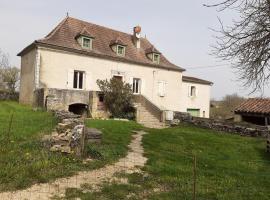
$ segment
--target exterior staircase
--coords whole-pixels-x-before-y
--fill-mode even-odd
[[[136,109],[136,121],[146,127],[151,128],[156,128],[158,129],[165,128],[165,121],[164,116],[165,112],[155,105],[149,100],[145,97],[141,95],[136,95],[135,97],[135,101],[134,105]]]

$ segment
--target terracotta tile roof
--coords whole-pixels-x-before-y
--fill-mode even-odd
[[[202,84],[211,85],[214,83],[206,80],[205,80],[194,77],[186,76],[182,76],[182,81],[186,82],[197,83]]]
[[[145,65],[159,68],[163,68],[171,70],[184,71],[184,69],[177,66],[168,61],[161,53],[160,64],[155,64],[148,58],[145,51],[153,46],[146,38],[141,38],[141,48],[137,49],[133,43],[133,35],[114,30],[101,26],[80,20],[71,17],[67,17],[43,39],[37,40],[32,44],[27,47],[21,52],[17,55],[21,56],[30,49],[37,45],[50,47],[83,54],[121,61]],[[81,47],[75,38],[79,34],[87,34],[94,38],[93,43],[93,50],[86,50]],[[117,56],[115,52],[111,50],[110,43],[118,38],[123,44],[127,45],[125,57],[121,57]]]
[[[235,113],[248,113],[265,114],[270,114],[270,99],[268,98],[252,98],[248,99],[242,103],[235,109]]]

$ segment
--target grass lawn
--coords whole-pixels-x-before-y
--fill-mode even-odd
[[[20,105],[15,102],[0,101],[0,191],[12,190],[25,188],[35,183],[40,183],[47,182],[56,178],[71,175],[80,170],[88,170],[100,167],[112,162],[125,155],[127,151],[127,146],[131,139],[131,130],[141,128],[135,123],[131,123],[123,122],[90,120],[86,122],[88,126],[99,128],[104,132],[102,145],[96,145],[91,147],[87,147],[87,151],[91,154],[98,152],[102,155],[103,160],[97,160],[84,165],[81,159],[70,156],[66,156],[56,153],[52,153],[43,148],[40,139],[43,134],[48,134],[54,127],[56,123],[55,119],[50,113],[39,111],[34,111],[29,107]],[[8,134],[8,130],[10,119],[13,112],[13,119],[10,134]]]
[[[203,199],[207,200],[211,199],[226,200],[238,199],[241,200],[265,200],[270,199],[270,156],[265,153],[265,140],[256,138],[249,138],[226,134],[222,134],[206,129],[198,128],[188,125],[183,125],[180,127],[171,128],[160,130],[148,129],[149,134],[145,135],[143,141],[145,150],[145,154],[149,159],[147,164],[144,168],[145,174],[143,175],[138,173],[127,175],[129,174],[123,174],[119,176],[129,178],[129,184],[117,183],[104,183],[103,188],[99,191],[85,192],[85,188],[79,189],[70,188],[66,192],[66,199],[73,199],[78,196],[82,199],[127,199],[127,195],[132,199],[173,200],[185,199],[189,200],[192,199],[193,189],[193,173],[194,155],[196,155],[197,162],[196,173],[196,195],[199,200]]]

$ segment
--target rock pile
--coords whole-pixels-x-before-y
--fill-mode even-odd
[[[56,152],[60,152],[68,154],[74,154],[78,156],[82,156],[84,151],[85,144],[96,142],[101,142],[102,136],[102,132],[96,129],[92,128],[86,128],[84,124],[84,120],[79,116],[67,111],[53,111],[56,117],[59,122],[54,130],[51,135],[47,135],[43,137],[43,141],[46,147],[50,149],[50,151]]]

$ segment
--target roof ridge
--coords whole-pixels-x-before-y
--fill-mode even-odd
[[[134,36],[132,34],[121,31],[115,29],[100,25],[90,22],[76,18],[72,17],[68,17],[71,19],[83,22],[84,23],[91,24],[89,25],[99,26],[97,27],[108,29],[112,31],[124,34],[131,36]]]

